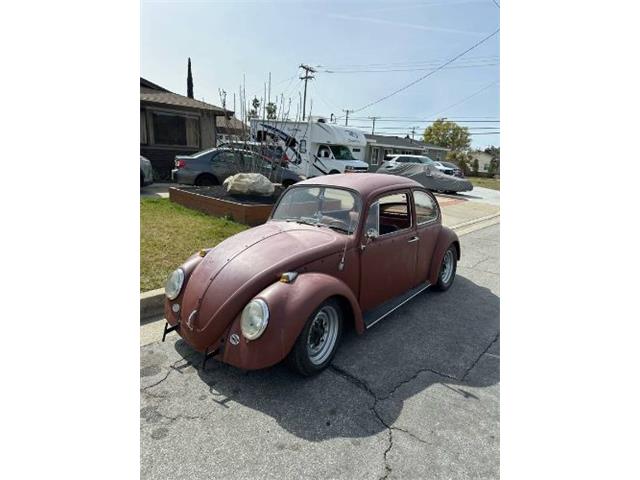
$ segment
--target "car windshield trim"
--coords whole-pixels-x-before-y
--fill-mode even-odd
[[[276,204],[270,217],[270,221],[281,221],[298,223],[318,227],[325,227],[337,231],[346,235],[352,235],[356,233],[361,219],[363,204],[362,199],[359,193],[353,189],[339,186],[327,185],[320,185],[308,184],[310,185],[291,186],[280,198]],[[350,210],[344,209],[345,212],[357,212],[357,221],[353,222],[353,218],[349,217],[348,223],[337,218],[324,215],[316,210],[314,216],[302,215],[297,216],[285,215],[281,218],[278,218],[278,210],[282,205],[282,201],[294,192],[305,189],[321,189],[322,201],[325,200],[324,193],[327,189],[332,190],[339,190],[350,194],[353,199],[353,205]],[[328,213],[329,211],[323,212]]]

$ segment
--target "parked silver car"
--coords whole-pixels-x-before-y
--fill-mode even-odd
[[[140,186],[141,188],[148,185],[152,184],[154,180],[153,175],[153,169],[151,163],[146,157],[140,156]]]
[[[268,178],[274,183],[281,183],[285,188],[305,178],[264,156],[253,151],[229,148],[213,148],[189,156],[181,155],[175,157],[175,168],[171,172],[172,180],[178,183],[202,186],[221,185],[227,177],[239,173],[249,172],[260,173]]]

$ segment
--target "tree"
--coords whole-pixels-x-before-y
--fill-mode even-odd
[[[474,158],[472,162],[472,168],[473,174],[474,176],[478,176],[479,168],[479,162],[477,158]]]
[[[272,120],[277,118],[277,109],[276,105],[272,102],[269,102],[266,106],[267,118]]]
[[[471,144],[469,132],[467,127],[462,127],[454,122],[447,121],[444,117],[436,120],[433,124],[426,128],[423,135],[425,143],[447,148],[452,152],[464,152],[468,150]]]
[[[431,125],[425,129],[423,136],[424,142],[438,146],[447,148],[450,150],[447,156],[447,160],[456,163],[463,171],[466,176],[470,170],[469,164],[470,160],[468,152],[471,143],[468,128],[460,126],[454,122],[448,121],[444,118],[439,118]]]
[[[188,98],[194,98],[193,91],[193,83],[191,67],[191,61],[189,56],[188,61],[188,65],[187,86],[187,94]]]
[[[251,103],[252,107],[248,114],[249,118],[256,118],[258,117],[258,113],[260,106],[260,100],[255,97],[254,98]]]
[[[493,176],[500,173],[500,147],[490,146],[484,150],[484,152],[490,154],[492,158],[491,158],[488,171],[489,176]]]

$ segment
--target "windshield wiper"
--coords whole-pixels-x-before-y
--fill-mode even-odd
[[[301,217],[299,218],[288,218],[284,220],[287,222],[292,222],[304,224],[314,226],[318,226],[318,222],[311,219],[307,217]]]
[[[327,227],[344,233],[349,234],[351,233],[348,229],[337,225],[331,224],[321,224]]]

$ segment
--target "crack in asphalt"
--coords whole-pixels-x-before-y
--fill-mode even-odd
[[[141,392],[145,392],[149,389],[156,386],[165,381],[172,371],[171,369],[168,369],[167,372],[164,377],[155,383],[152,384],[147,386],[140,389]]]
[[[400,431],[410,436],[416,440],[424,444],[428,444],[428,442],[409,431],[402,428],[390,425],[385,421],[377,409],[378,402],[388,399],[390,395],[383,397],[378,397],[371,387],[366,382],[347,371],[335,365],[330,365],[329,370],[342,377],[360,389],[366,392],[373,400],[373,405],[368,408],[380,423],[388,430],[388,445],[383,454],[385,473],[379,480],[387,479],[392,471],[387,458],[388,454],[393,447],[393,430]],[[422,369],[421,371],[428,370],[437,373],[429,369]],[[398,385],[392,390],[394,391],[400,386]],[[418,374],[411,377],[415,378]],[[406,381],[400,383],[403,385]]]
[[[400,382],[396,385],[393,388],[386,396],[380,398],[380,400],[385,400],[389,398],[396,392],[398,388],[412,381],[417,378],[420,374],[428,372],[456,381],[461,381],[454,376],[442,373],[429,368],[422,368],[417,371],[411,376],[407,379]]]
[[[483,351],[476,359],[473,363],[467,370],[460,380],[464,381],[467,376],[473,369],[477,364],[482,357],[482,356],[486,354],[490,347],[498,340],[500,334],[499,330],[494,338],[487,346]]]

